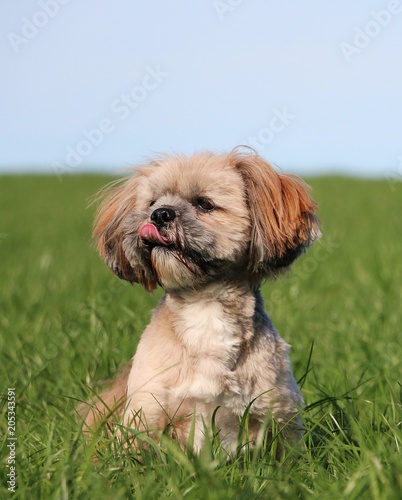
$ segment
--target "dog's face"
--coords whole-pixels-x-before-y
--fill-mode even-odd
[[[307,193],[307,186],[295,177],[279,174],[259,156],[234,153],[224,155],[200,154],[189,157],[165,157],[139,169],[122,185],[112,188],[99,210],[94,231],[100,252],[111,269],[122,279],[140,283],[148,290],[154,289],[158,283],[166,289],[196,288],[211,281],[240,279],[256,282],[289,266],[296,257],[319,236],[318,222],[313,212],[316,206]]]

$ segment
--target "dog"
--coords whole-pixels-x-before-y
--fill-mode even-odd
[[[128,428],[134,428],[156,437],[167,429],[183,448],[187,447],[191,436],[193,451],[200,452],[211,418],[223,448],[230,453],[238,446],[239,423],[243,415],[248,412],[250,443],[255,442],[267,421],[274,422],[290,443],[297,443],[303,432],[298,410],[303,407],[303,400],[292,372],[289,356],[289,346],[280,336],[265,311],[260,288],[265,279],[278,277],[320,236],[319,221],[315,214],[318,205],[309,197],[309,187],[298,177],[278,173],[261,157],[253,151],[241,151],[237,148],[228,154],[201,153],[190,156],[162,156],[136,169],[126,181],[107,190],[96,217],[93,233],[100,255],[118,277],[131,283],[138,283],[151,293],[159,284],[165,292],[140,340],[132,362],[102,394],[82,410],[86,427],[92,428],[111,416]]]

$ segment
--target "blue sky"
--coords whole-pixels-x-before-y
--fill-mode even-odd
[[[53,173],[108,170],[117,172],[160,152],[190,153],[202,150],[229,150],[239,144],[252,145],[267,159],[284,170],[303,174],[337,172],[367,176],[402,175],[402,1],[326,1],[208,0],[136,1],[20,0],[16,2],[2,2],[0,9],[0,49],[2,69],[0,79],[0,171],[39,171]]]

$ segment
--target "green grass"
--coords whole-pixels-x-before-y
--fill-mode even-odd
[[[0,498],[8,498],[7,483],[7,387],[15,387],[17,402],[17,491],[14,498],[150,499],[163,498],[216,499],[249,498],[396,499],[402,490],[402,262],[402,185],[389,186],[387,182],[331,178],[311,179],[315,198],[320,202],[324,239],[298,261],[287,278],[263,286],[268,310],[282,336],[292,345],[292,359],[296,378],[300,379],[305,400],[305,451],[290,450],[278,464],[270,447],[227,461],[215,442],[209,442],[200,458],[181,451],[167,439],[145,451],[140,465],[129,452],[101,434],[86,442],[73,414],[78,401],[87,397],[95,383],[112,375],[133,353],[139,337],[161,292],[152,296],[115,278],[98,258],[89,241],[94,208],[86,209],[88,198],[110,179],[94,176],[54,177],[0,177],[0,347],[1,443]],[[97,462],[93,458],[95,448],[99,449]]]

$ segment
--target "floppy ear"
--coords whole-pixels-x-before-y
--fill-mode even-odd
[[[249,271],[260,276],[275,274],[275,270],[287,267],[310,245],[321,236],[318,219],[314,214],[317,205],[308,194],[309,186],[296,176],[279,174],[263,159],[257,155],[245,155],[238,158],[237,165],[245,183],[252,225],[249,261]]]
[[[124,253],[122,244],[124,236],[123,229],[123,224],[125,216],[130,209],[134,208],[136,197],[136,185],[135,178],[131,178],[123,184],[116,187],[116,181],[99,193],[98,198],[102,198],[106,192],[106,196],[99,208],[94,222],[93,235],[96,241],[99,253],[106,263],[119,278],[132,282],[138,281],[136,274],[126,257]]]

